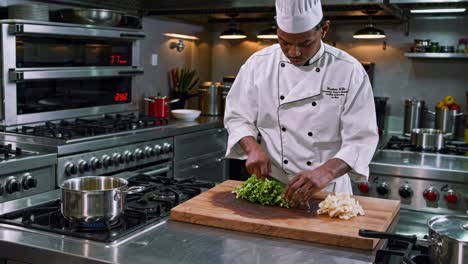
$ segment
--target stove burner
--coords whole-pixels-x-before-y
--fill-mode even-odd
[[[162,200],[168,200],[168,199],[172,200],[176,199],[176,194],[170,191],[166,190],[157,190],[151,193],[153,199]]]
[[[23,153],[22,149],[17,147],[18,148],[14,149],[12,148],[12,144],[8,144],[6,145],[0,145],[0,155],[2,155],[3,155],[3,158],[0,156],[0,160],[7,160],[14,157],[18,157],[22,155]]]
[[[10,132],[29,135],[52,138],[62,139],[66,140],[114,133],[145,128],[160,126],[168,124],[168,120],[150,116],[138,115],[132,113],[126,114],[106,115],[101,118],[86,119],[82,118],[78,118],[74,120],[69,120],[51,121],[47,122],[43,125],[33,126],[24,126],[17,128]]]
[[[114,228],[118,227],[123,224],[120,220],[120,219],[116,219],[109,222],[103,222],[87,223],[83,222],[79,223],[70,223],[70,226],[75,227],[80,231],[82,232],[99,231],[107,231]]]

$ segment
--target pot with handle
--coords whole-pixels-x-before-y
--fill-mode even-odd
[[[430,149],[440,150],[444,148],[444,134],[441,130],[424,128],[416,128],[411,131],[411,144],[417,148],[425,150]]]
[[[179,101],[181,99],[175,99],[171,100],[166,96],[160,96],[158,93],[158,96],[154,97],[147,97],[143,99],[148,102],[148,115],[153,116],[159,118],[167,118],[169,117],[170,109],[170,104],[174,103]]]
[[[400,235],[369,230],[359,230],[359,235],[363,237],[389,239],[396,239],[408,242],[414,244],[428,246],[429,252],[430,263],[457,264],[462,264],[467,263],[468,259],[468,215],[452,215],[448,216],[442,215],[431,218],[428,222],[429,240],[418,240],[416,236],[412,236]],[[410,260],[405,263],[414,263]]]
[[[128,182],[124,179],[116,177],[106,176],[88,176],[75,178],[64,181],[60,186],[62,194],[61,214],[67,219],[73,222],[85,223],[106,222],[117,219],[122,213],[124,209],[126,195],[140,191],[132,188],[127,188]]]
[[[404,127],[403,131],[405,135],[410,135],[413,129],[422,127],[424,121],[425,103],[423,100],[411,99],[407,99],[406,101],[405,99],[404,118]]]

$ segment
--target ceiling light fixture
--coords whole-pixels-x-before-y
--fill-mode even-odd
[[[376,13],[377,13],[377,11],[369,10],[367,11],[362,11],[366,14],[369,15],[369,24],[365,27],[361,29],[360,29],[354,33],[353,38],[358,39],[381,39],[386,38],[386,35],[384,31],[380,29],[374,27],[372,23],[372,15]]]
[[[466,8],[437,8],[433,9],[414,9],[410,10],[411,13],[415,14],[419,14],[436,13],[462,13],[466,11]]]
[[[228,14],[229,17],[231,17],[231,21],[229,27],[229,29],[222,32],[219,37],[221,39],[230,39],[228,40],[237,39],[243,39],[247,37],[247,36],[243,30],[238,29],[234,21],[234,17],[238,16],[236,15],[238,14]]]
[[[272,25],[271,27],[264,30],[260,32],[259,33],[257,36],[258,39],[278,39],[277,33],[277,29],[275,25]]]

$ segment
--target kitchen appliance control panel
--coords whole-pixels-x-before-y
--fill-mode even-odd
[[[173,154],[173,138],[162,139],[107,149],[86,153],[63,157],[58,159],[57,181],[57,185],[70,178],[91,175],[104,175],[130,168],[164,160],[172,160]]]
[[[397,200],[401,200],[401,208],[438,213],[451,213],[458,212],[463,213],[468,210],[468,184],[450,183],[440,181],[416,179],[408,177],[401,177],[381,175],[371,174],[367,182],[353,182],[353,192],[355,195]]]

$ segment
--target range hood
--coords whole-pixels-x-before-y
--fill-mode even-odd
[[[163,16],[167,16],[192,22],[205,23],[222,23],[230,21],[229,15],[236,14],[235,22],[254,22],[271,21],[275,13],[275,0],[189,0],[167,1],[160,1],[142,0],[142,6],[146,15]],[[384,3],[389,0],[322,0],[323,9],[326,17],[335,20],[355,18],[356,19],[367,20],[368,16],[364,12],[369,10],[376,11],[375,18],[391,19],[400,18],[399,10]]]

